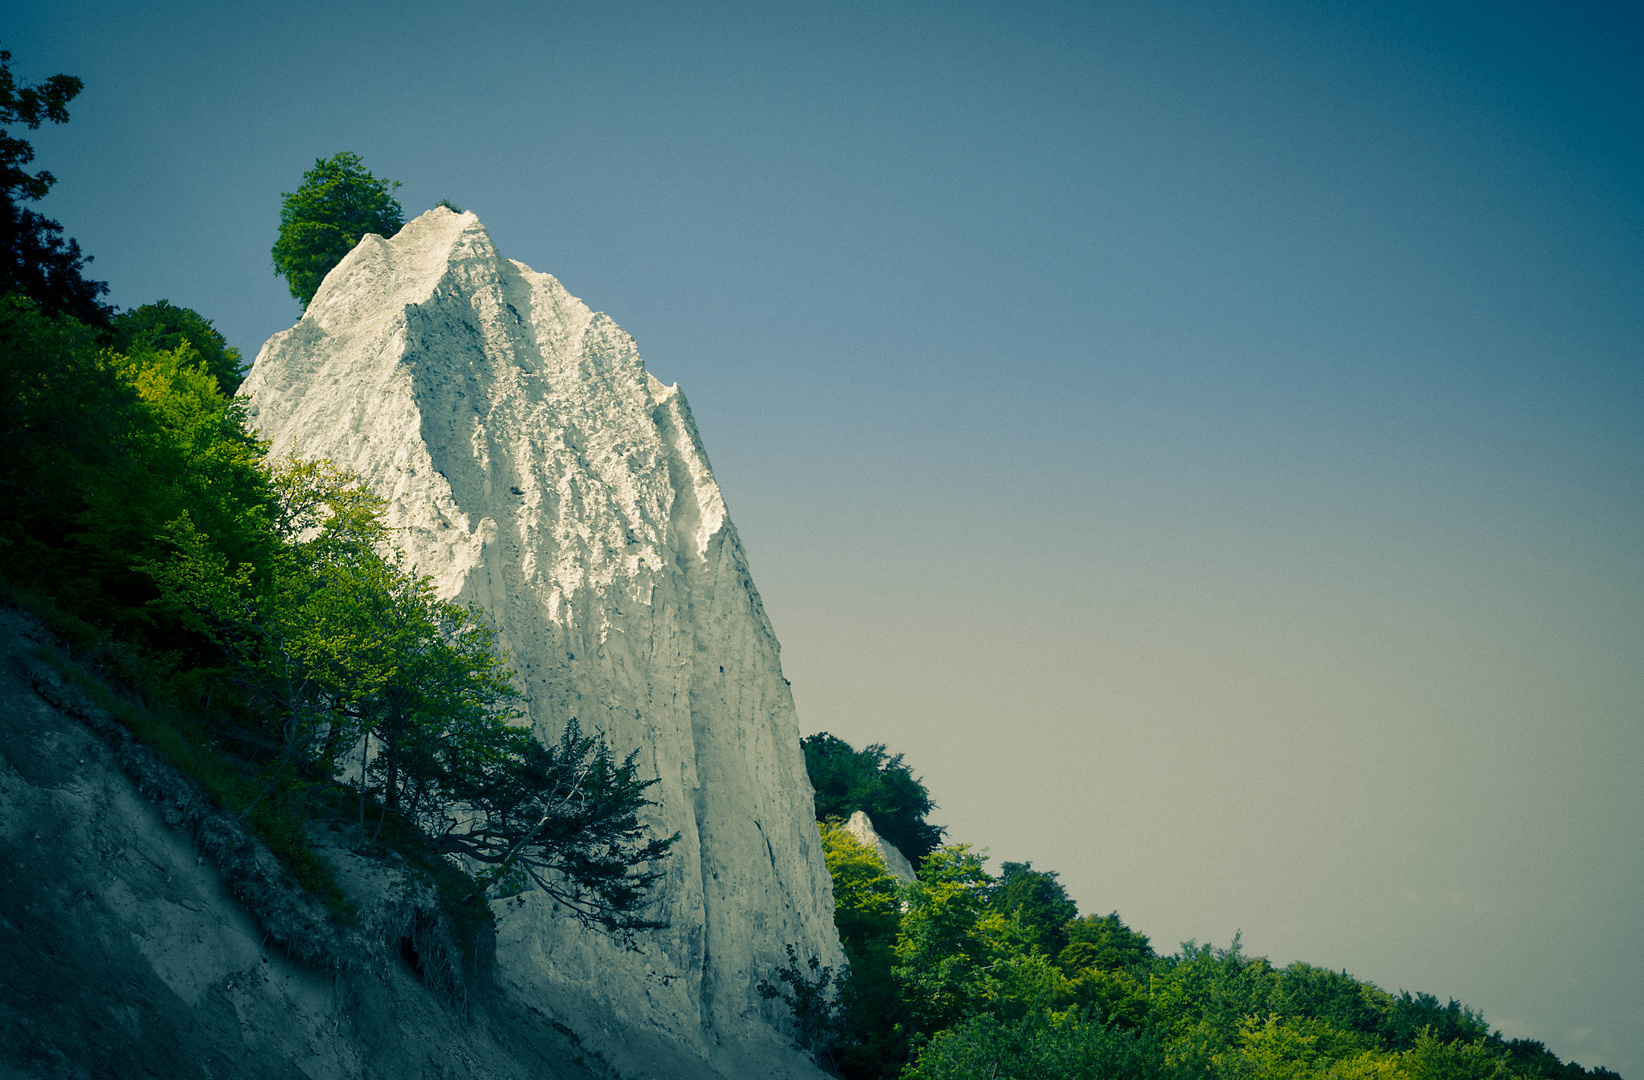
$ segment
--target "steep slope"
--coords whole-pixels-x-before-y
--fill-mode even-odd
[[[519,672],[538,736],[552,740],[571,718],[606,733],[619,753],[639,747],[645,768],[658,776],[656,829],[680,834],[658,905],[670,925],[628,953],[580,929],[539,897],[500,907],[497,970],[510,995],[565,1022],[619,1065],[641,1066],[666,1047],[682,1048],[718,1073],[778,1075],[793,1065],[781,1017],[755,986],[785,962],[786,944],[836,967],[842,962],[790,691],[780,672],[779,649],[682,394],[647,374],[631,338],[548,276],[501,257],[476,217],[436,208],[387,241],[370,235],[330,274],[299,323],[265,344],[244,387],[254,424],[276,453],[329,458],[360,472],[390,501],[390,519],[408,556],[447,598],[474,602],[487,613]]]
[[[457,1076],[479,1080],[615,1080],[604,1064],[530,1008],[477,986],[460,1008],[430,992],[381,931],[388,917],[439,910],[390,867],[337,852],[339,874],[362,916],[353,930],[337,926],[239,825],[34,654],[54,643],[34,620],[0,605],[0,867],[0,1077],[162,1077],[174,1080],[421,1080]]]

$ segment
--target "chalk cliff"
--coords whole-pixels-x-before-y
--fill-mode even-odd
[[[436,208],[388,240],[369,235],[328,277],[299,323],[265,344],[243,388],[254,426],[278,454],[327,457],[362,474],[389,502],[389,520],[410,562],[434,580],[441,596],[479,605],[496,628],[530,700],[531,721],[540,738],[554,739],[569,718],[605,733],[620,754],[637,747],[645,770],[659,777],[654,825],[662,835],[680,832],[656,911],[670,923],[631,953],[579,928],[538,895],[498,907],[497,978],[510,997],[567,1025],[622,1071],[646,1071],[663,1051],[682,1051],[708,1075],[804,1075],[808,1068],[789,1053],[781,1009],[761,999],[755,985],[786,961],[784,946],[843,965],[791,695],[780,668],[779,649],[682,393],[647,374],[632,338],[548,276],[501,257],[477,217]]]
[[[910,862],[897,847],[887,841],[877,833],[868,814],[864,811],[859,810],[854,812],[845,827],[859,842],[878,855],[891,875],[907,883],[914,883],[918,879]]]

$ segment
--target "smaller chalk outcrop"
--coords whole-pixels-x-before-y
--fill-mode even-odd
[[[889,872],[895,877],[907,883],[916,882],[916,875],[911,864],[898,848],[881,837],[876,831],[866,811],[859,810],[854,813],[846,824],[846,830],[865,846],[877,853]]]

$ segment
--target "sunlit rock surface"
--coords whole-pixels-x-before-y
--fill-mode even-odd
[[[535,894],[522,905],[499,905],[498,972],[508,993],[564,1023],[621,1068],[645,1069],[656,1046],[681,1048],[714,1071],[734,1075],[803,1075],[808,1068],[789,1053],[785,1018],[755,987],[786,961],[785,945],[836,967],[843,963],[789,686],[780,671],[779,649],[682,393],[647,374],[632,338],[547,276],[500,257],[477,217],[436,208],[387,241],[370,235],[329,275],[300,322],[265,344],[244,387],[254,425],[277,454],[328,457],[359,472],[388,500],[398,543],[444,597],[477,604],[490,617],[530,699],[531,720],[540,738],[554,739],[569,719],[605,732],[620,754],[637,747],[644,770],[658,776],[656,830],[679,834],[657,910],[671,925],[628,953],[578,928]]]
[[[868,814],[864,811],[858,810],[852,814],[845,827],[855,838],[870,850],[876,852],[891,874],[904,882],[911,883],[916,881],[915,871],[909,861],[896,846],[883,839],[876,831]]]

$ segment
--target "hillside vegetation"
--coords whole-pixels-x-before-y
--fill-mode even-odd
[[[1426,994],[1392,993],[1343,973],[1298,962],[1283,968],[1243,953],[1237,938],[1225,950],[1189,941],[1165,956],[1115,913],[1082,915],[1054,873],[1011,861],[989,874],[984,856],[963,842],[920,850],[916,884],[903,884],[840,821],[858,808],[867,808],[881,835],[942,836],[923,819],[935,807],[902,758],[878,744],[861,751],[826,732],[804,740],[817,798],[817,817],[835,890],[835,919],[851,965],[846,974],[794,962],[765,986],[794,1010],[800,1038],[824,1065],[842,1077],[929,1080],[1567,1080],[1616,1075],[1562,1062],[1539,1042],[1503,1039],[1473,1009]]]

